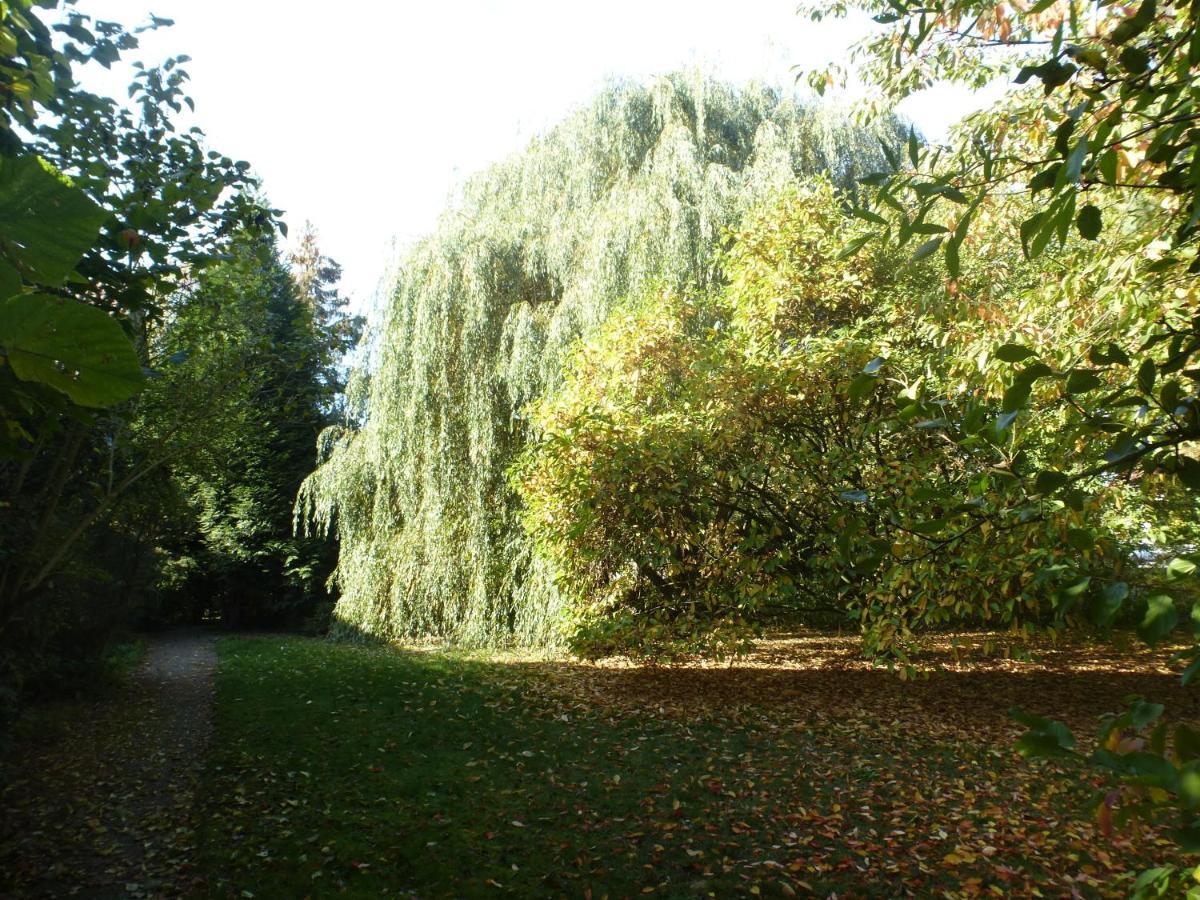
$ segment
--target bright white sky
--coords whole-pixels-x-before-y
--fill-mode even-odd
[[[216,150],[252,162],[273,204],[285,210],[294,237],[306,219],[316,224],[324,251],[345,267],[343,290],[364,309],[395,250],[430,230],[453,187],[470,174],[503,157],[592,97],[610,77],[645,77],[695,65],[729,81],[792,84],[792,65],[816,65],[839,56],[866,26],[862,21],[814,24],[795,15],[795,0],[594,0],[447,0],[417,3],[406,0],[343,0],[336,4],[294,0],[78,0],[80,12],[133,25],[145,21],[150,13],[176,20],[176,26],[144,36],[138,57],[155,64],[169,55],[188,54],[196,118]],[[928,136],[940,137],[971,103],[961,92],[938,91],[934,97],[914,98],[903,110]]]

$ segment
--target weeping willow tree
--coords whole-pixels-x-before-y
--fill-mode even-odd
[[[702,287],[717,276],[712,264],[723,234],[748,209],[796,178],[823,172],[845,185],[876,165],[880,133],[862,130],[824,109],[807,109],[769,89],[739,89],[678,74],[643,85],[618,84],[517,155],[471,179],[429,236],[397,265],[385,308],[371,338],[373,350],[361,427],[327,434],[322,465],[306,482],[297,511],[316,527],[336,529],[340,541],[338,629],[387,637],[437,635],[472,643],[554,643],[562,609],[550,572],[523,535],[506,470],[529,435],[524,410],[557,380],[565,349],[600,323],[620,299],[657,285]]]

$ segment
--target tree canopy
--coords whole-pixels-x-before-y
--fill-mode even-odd
[[[184,56],[172,57],[156,68],[129,61],[141,31],[171,24],[157,17],[138,29],[91,18],[66,5],[18,0],[0,7],[0,452],[0,713],[5,713],[26,684],[86,669],[115,629],[218,609],[213,573],[253,583],[279,608],[323,598],[328,548],[316,540],[292,541],[290,508],[298,483],[316,462],[315,438],[341,407],[338,360],[359,329],[336,293],[337,269],[307,237],[294,280],[274,243],[286,228],[262,196],[249,165],[211,149],[201,129],[179,123],[189,99]],[[104,97],[80,86],[82,67],[131,64],[128,98]],[[195,562],[198,542],[210,577],[201,606],[182,600],[180,570]],[[245,597],[223,611],[257,605]]]
[[[846,187],[880,161],[877,135],[896,133],[889,124],[875,131],[859,129],[819,108],[807,109],[764,89],[738,90],[702,79],[674,76],[643,85],[617,85],[516,156],[469,180],[433,235],[418,244],[400,263],[378,327],[371,337],[370,385],[363,427],[329,435],[330,455],[306,485],[301,501],[307,515],[336,531],[340,541],[338,621],[348,629],[379,635],[441,634],[477,642],[558,642],[561,600],[550,570],[525,538],[507,471],[529,435],[526,407],[559,380],[562,356],[578,337],[597,328],[619,301],[655,283],[707,285],[724,231],[758,200],[803,174],[823,172]]]

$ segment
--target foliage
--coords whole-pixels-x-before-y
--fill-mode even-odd
[[[950,625],[1061,625],[1075,610],[1074,580],[1083,569],[1110,573],[1121,557],[1118,534],[1089,551],[1083,564],[1058,539],[1076,525],[1071,511],[1045,511],[1036,524],[996,526],[987,499],[992,453],[1008,439],[1003,430],[968,441],[947,440],[946,410],[925,399],[951,390],[998,331],[969,321],[969,311],[928,305],[926,297],[942,288],[935,272],[883,247],[848,258],[841,250],[858,232],[828,186],[818,184],[771,201],[747,217],[722,260],[723,289],[691,297],[654,293],[638,308],[617,313],[568,358],[566,379],[536,408],[536,437],[516,474],[528,511],[526,525],[542,554],[554,563],[579,619],[575,647],[590,656],[622,651],[646,655],[739,649],[738,637],[772,617],[826,623],[852,615],[865,626],[868,652],[900,656],[913,631]],[[1020,271],[992,300],[997,320],[1024,297]],[[1030,439],[1024,452],[1047,452]],[[964,498],[947,504],[941,498],[956,491]],[[953,541],[954,554],[936,552]]]
[[[897,149],[889,152],[889,167],[865,178],[875,198],[854,211],[900,247],[919,234],[934,235],[916,254],[944,251],[951,280],[961,275],[960,248],[1019,236],[1024,255],[1056,273],[1056,308],[1075,308],[1095,324],[1082,335],[1069,337],[1038,322],[1055,298],[1035,293],[1012,327],[1013,339],[994,349],[989,363],[1008,384],[990,425],[1008,427],[1042,395],[1070,411],[1052,438],[1060,445],[1077,447],[1053,469],[1029,459],[1013,469],[1025,493],[1012,506],[1049,497],[1079,508],[1082,492],[1105,490],[1117,474],[1167,493],[1195,490],[1197,415],[1192,358],[1200,343],[1193,333],[1195,302],[1195,196],[1192,143],[1181,139],[1192,121],[1197,44],[1193,9],[1142,5],[1131,15],[1103,7],[1086,16],[1079,5],[1045,2],[1026,12],[1001,6],[980,15],[949,1],[939,17],[899,3],[877,11],[876,19],[890,27],[858,49],[885,94],[895,98],[938,77],[972,81],[1013,72],[1019,85],[1036,76],[1042,87],[1013,90],[1001,106],[968,119],[950,148],[924,147],[912,135],[905,160]],[[1102,210],[1122,227],[1102,229]],[[844,10],[835,6],[818,9],[816,16]],[[1069,240],[1073,222],[1082,240]],[[1016,214],[1020,228],[1005,228]]]
[[[403,261],[372,341],[364,427],[327,434],[328,458],[305,487],[300,512],[340,537],[338,618],[349,630],[387,636],[430,632],[478,642],[557,641],[561,602],[545,561],[537,558],[519,525],[519,506],[505,474],[530,432],[524,409],[558,379],[563,354],[577,337],[597,327],[621,298],[655,284],[708,283],[720,234],[763,194],[803,173],[827,172],[844,185],[878,157],[874,137],[818,109],[806,110],[763,89],[743,91],[674,75],[646,86],[618,85],[515,157],[468,181],[458,202],[446,213],[434,235],[418,244]]]
[[[118,323],[103,312],[65,296],[53,296],[49,291],[60,291],[82,255],[96,238],[106,213],[73,184],[36,155],[28,154],[11,158],[0,157],[0,345],[9,371],[4,394],[5,432],[0,438],[9,453],[30,437],[17,415],[37,407],[46,387],[66,395],[71,402],[85,407],[102,407],[129,398],[141,385],[141,370],[132,346]],[[27,385],[11,385],[12,375]]]
[[[348,313],[347,301],[338,290],[342,272],[340,265],[322,253],[316,228],[307,222],[295,251],[290,254],[288,261],[296,292],[307,309],[313,330],[323,336],[312,365],[313,375],[323,395],[322,402],[328,405],[335,416],[344,419],[348,413],[343,405],[347,388],[347,359],[361,339],[366,318]]]
[[[919,234],[931,235],[915,255],[943,254],[951,285],[961,272],[961,250],[973,244],[1012,242],[1053,277],[1055,308],[1090,317],[1094,325],[1084,342],[1036,328],[1031,314],[1015,322],[1011,339],[996,347],[986,376],[1006,382],[1001,404],[980,427],[1009,427],[1046,402],[1057,403],[1067,414],[1038,437],[1059,450],[1051,460],[1021,453],[1020,441],[1005,450],[1010,488],[994,500],[997,515],[1014,522],[1035,518],[1047,507],[1066,506],[1082,514],[1063,543],[1085,555],[1112,522],[1096,515],[1090,500],[1120,485],[1145,499],[1130,521],[1145,533],[1138,558],[1167,567],[1157,577],[1172,593],[1138,589],[1119,572],[1099,582],[1078,578],[1076,591],[1100,625],[1106,625],[1134,600],[1140,635],[1150,645],[1165,640],[1183,619],[1178,601],[1194,599],[1200,405],[1196,390],[1200,319],[1196,314],[1200,210],[1197,86],[1200,81],[1200,36],[1195,3],[1084,4],[1070,0],[986,7],[950,0],[921,4],[858,2],[884,27],[856,50],[869,79],[892,101],[941,78],[981,85],[1001,75],[1016,81],[1002,103],[963,122],[949,147],[923,147],[915,136],[889,153],[889,165],[863,179],[871,188],[855,211],[882,239],[902,246]],[[1092,761],[1126,788],[1104,796],[1098,815],[1174,808],[1184,849],[1198,846],[1190,737],[1168,748],[1163,726],[1138,737],[1162,711],[1136,702],[1108,724]],[[1025,748],[1032,753],[1069,751],[1073,738],[1052,722],[1031,720]],[[1165,889],[1173,868],[1147,872],[1134,893],[1146,896]],[[846,13],[847,4],[816,4],[814,17]],[[1185,682],[1200,668],[1193,648]],[[811,74],[818,87],[833,80],[827,72]],[[1056,251],[1082,244],[1064,258]],[[1011,217],[1015,228],[997,227]]]
[[[163,588],[174,616],[217,612],[227,624],[297,623],[311,604],[323,596],[329,549],[322,540],[292,537],[291,506],[299,484],[316,463],[316,437],[327,424],[340,392],[340,384],[326,377],[352,323],[340,313],[341,300],[333,283],[338,269],[321,255],[311,231],[306,243],[320,271],[306,282],[293,278],[272,241],[250,233],[237,237],[226,260],[207,269],[188,289],[173,296],[163,327],[152,334],[149,347],[160,371],[139,401],[130,436],[138,456],[167,459],[162,472],[177,496],[172,531],[158,537],[159,551],[170,559]]]
[[[207,150],[201,130],[181,127],[175,117],[186,106],[184,58],[173,58],[157,69],[136,64],[129,105],[87,91],[75,80],[81,65],[110,66],[138,45],[135,33],[115,23],[91,20],[68,6],[19,0],[4,5],[0,21],[0,258],[0,416],[0,503],[0,681],[10,688],[32,674],[103,647],[109,628],[129,618],[132,587],[146,579],[137,534],[160,516],[144,501],[137,516],[113,528],[104,528],[127,493],[161,468],[166,458],[130,453],[131,399],[145,384],[148,334],[166,307],[166,297],[222,255],[230,237],[241,229],[272,230],[275,217],[253,195],[248,166]],[[170,24],[154,18],[147,28]]]

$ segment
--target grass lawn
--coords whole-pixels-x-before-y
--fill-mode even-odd
[[[1121,895],[1115,875],[1165,861],[1166,844],[1151,831],[1102,837],[1083,811],[1096,788],[1077,769],[1021,760],[1010,748],[1015,730],[1003,713],[1009,704],[1072,716],[1087,731],[1096,714],[1130,691],[1179,703],[1173,677],[1140,657],[1134,667],[1113,656],[1094,673],[1095,654],[1062,655],[1040,663],[963,663],[948,656],[946,673],[909,686],[855,662],[852,642],[819,639],[766,652],[742,667],[671,670],[601,668],[496,657],[340,645],[309,639],[272,637],[221,641],[216,733],[207,779],[203,860],[212,896],[303,897],[692,896],[1002,896]]]

